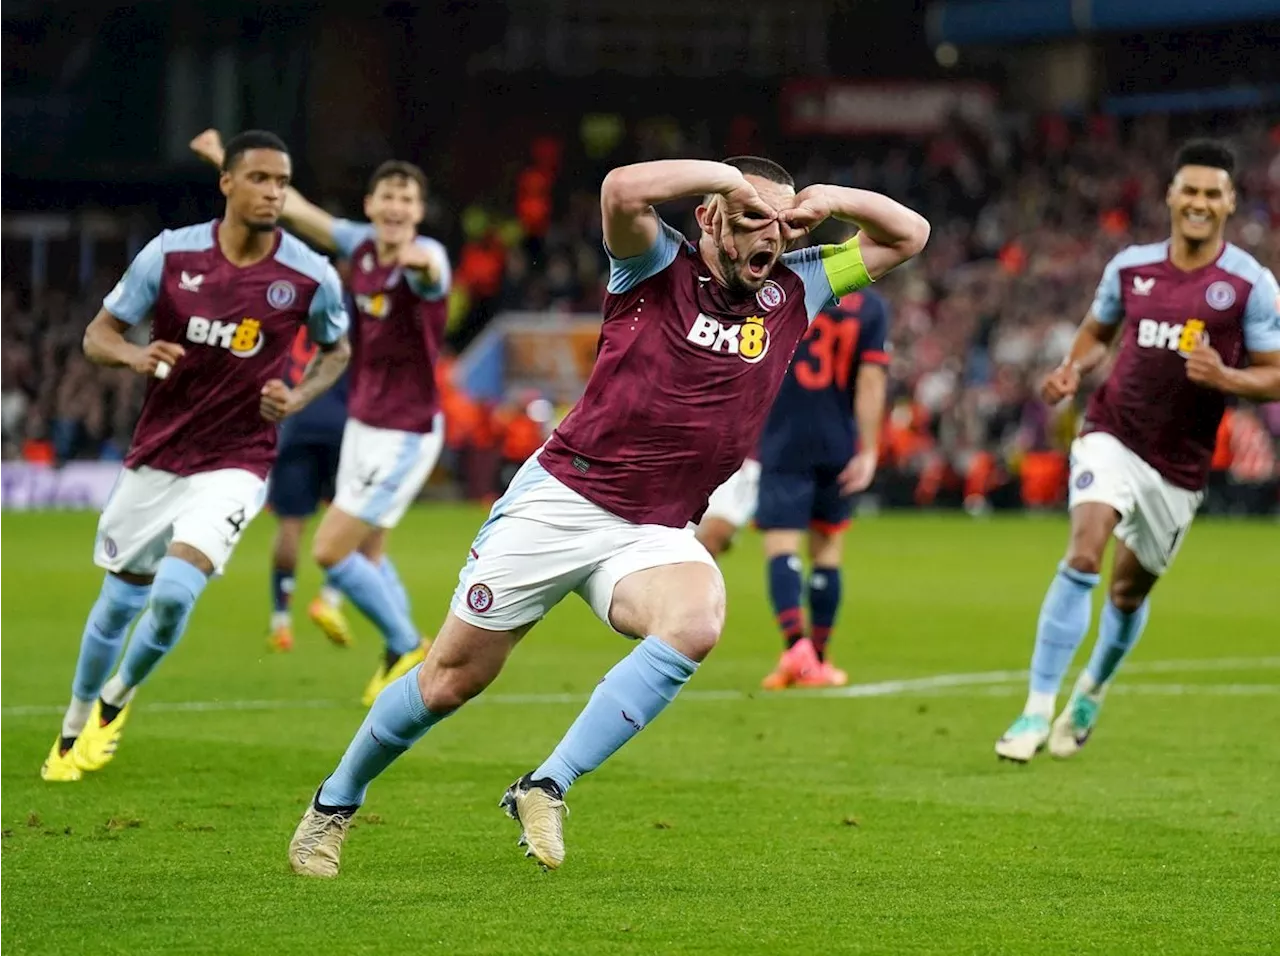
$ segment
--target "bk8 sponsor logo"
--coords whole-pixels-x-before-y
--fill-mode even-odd
[[[749,364],[760,362],[767,352],[769,344],[768,330],[759,316],[751,316],[741,323],[724,324],[700,312],[686,337],[691,343],[714,352],[736,355]]]
[[[252,357],[262,350],[264,343],[260,320],[246,317],[238,322],[215,320],[192,315],[187,322],[186,337],[189,342],[226,349],[236,356],[242,358]]]
[[[1193,351],[1198,343],[1209,344],[1209,337],[1205,329],[1205,323],[1198,319],[1189,319],[1182,323],[1171,323],[1147,319],[1140,319],[1137,328],[1137,343],[1140,348],[1162,348],[1177,352],[1185,357]]]

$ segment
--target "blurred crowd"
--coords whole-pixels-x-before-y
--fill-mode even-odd
[[[666,119],[628,125],[607,117],[588,118],[574,137],[537,136],[500,189],[483,201],[457,206],[450,340],[460,350],[499,312],[597,313],[606,276],[596,189],[607,169],[622,162],[677,156],[765,152],[791,163],[799,183],[830,182],[880,190],[924,212],[934,226],[927,254],[880,283],[893,306],[891,390],[879,489],[891,503],[1052,506],[1064,497],[1066,449],[1084,402],[1052,411],[1035,397],[1037,382],[1064,354],[1106,262],[1124,244],[1162,239],[1169,232],[1164,194],[1176,145],[1190,134],[1227,135],[1238,151],[1240,203],[1228,237],[1274,270],[1280,262],[1280,121],[1243,117],[1220,129],[1218,118],[1006,118],[980,128],[958,122],[930,137],[909,141],[795,142],[773,151],[749,120],[733,121],[725,141],[714,144]],[[58,290],[19,297],[6,281],[3,306],[3,456],[53,461],[121,455],[141,398],[142,380],[125,372],[94,368],[79,355],[79,335],[101,298],[104,282],[73,296]],[[535,448],[554,418],[534,394],[513,394],[496,406],[474,400],[448,382],[449,458],[469,492],[482,497],[500,485],[505,464]],[[1269,487],[1274,501],[1280,406],[1235,409],[1224,424],[1215,466],[1219,484]],[[692,204],[663,213],[691,235]]]

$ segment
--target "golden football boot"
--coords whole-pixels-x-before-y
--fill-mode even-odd
[[[345,810],[338,812],[327,812],[317,809],[314,800],[308,806],[291,839],[288,852],[290,865],[296,874],[320,878],[334,878],[339,872],[342,847],[349,830],[352,813]]]
[[[522,826],[522,834],[517,844],[526,848],[526,856],[531,857],[548,870],[558,868],[563,862],[565,855],[563,832],[563,822],[569,811],[557,785],[549,779],[532,780],[532,774],[526,774],[508,788],[499,805],[513,819]]]

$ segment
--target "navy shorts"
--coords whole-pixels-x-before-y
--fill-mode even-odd
[[[856,498],[842,495],[838,485],[838,477],[844,466],[820,466],[800,471],[783,471],[763,470],[760,479],[756,524],[760,530],[801,530],[810,528],[828,532],[840,531],[849,524]]]
[[[321,502],[331,500],[334,494],[341,447],[341,433],[331,441],[294,440],[281,445],[278,457],[270,476],[268,495],[268,504],[279,518],[304,518],[315,514]]]

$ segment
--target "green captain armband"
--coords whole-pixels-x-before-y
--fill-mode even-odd
[[[837,299],[852,292],[870,285],[873,281],[865,267],[859,241],[859,236],[855,236],[838,245],[825,245],[820,248],[821,261],[834,295]]]

